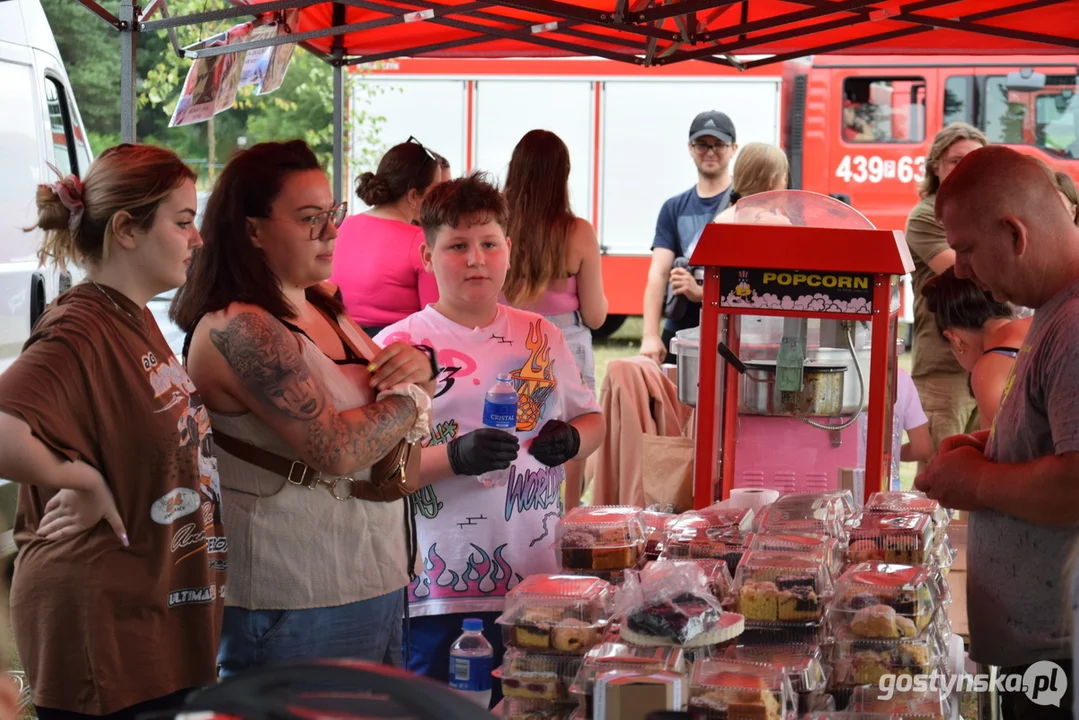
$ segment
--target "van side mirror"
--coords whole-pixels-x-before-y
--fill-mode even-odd
[[[1023,68],[1016,72],[1011,72],[1007,74],[1005,84],[1008,90],[1017,91],[1034,91],[1043,89],[1046,84],[1046,75],[1042,73],[1034,72],[1032,68]]]

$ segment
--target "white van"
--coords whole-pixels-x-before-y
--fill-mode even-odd
[[[50,266],[39,267],[37,256],[42,234],[23,230],[36,220],[35,185],[54,181],[56,177],[47,164],[55,165],[63,174],[83,175],[92,158],[90,147],[53,34],[39,0],[0,0],[0,373],[14,361],[46,305],[73,282],[70,273],[59,273]],[[15,485],[3,482],[0,486],[0,529],[9,530],[13,521]],[[0,536],[0,561],[9,563],[14,551],[9,531]]]

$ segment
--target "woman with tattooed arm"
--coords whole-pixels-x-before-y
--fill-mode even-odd
[[[205,398],[215,435],[225,514],[231,531],[230,580],[218,660],[222,677],[286,659],[345,657],[400,664],[404,589],[414,569],[412,514],[403,480],[407,466],[418,470],[419,449],[410,449],[426,432],[434,367],[428,355],[400,342],[380,350],[347,316],[325,281],[331,273],[336,230],[346,215],[345,204],[336,204],[326,175],[306,143],[259,143],[234,157],[223,171],[210,198],[202,228],[205,245],[195,258],[187,286],[175,297],[172,318],[188,334],[185,354],[189,372]]]

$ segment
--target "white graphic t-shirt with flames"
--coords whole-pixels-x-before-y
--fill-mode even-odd
[[[548,420],[557,419],[568,422],[581,415],[601,411],[593,394],[582,383],[573,356],[557,327],[538,315],[500,305],[496,319],[485,328],[467,328],[450,321],[431,306],[385,329],[374,339],[381,347],[398,341],[435,347],[441,371],[433,405],[433,434],[428,444],[440,445],[481,427],[484,398],[501,373],[509,373],[519,395],[517,429],[521,450],[502,484],[487,489],[474,477],[456,477],[425,487],[413,496],[423,571],[410,587],[411,615],[424,616],[454,613],[501,611],[505,593],[529,574],[554,572],[557,568],[552,546],[556,522],[561,516],[562,467],[548,468],[527,452],[530,442]]]

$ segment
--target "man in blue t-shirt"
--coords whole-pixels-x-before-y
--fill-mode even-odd
[[[737,149],[735,127],[730,118],[724,113],[709,110],[696,116],[689,130],[689,152],[697,168],[698,179],[696,185],[683,193],[667,200],[659,213],[652,249],[652,259],[644,295],[644,322],[641,353],[662,363],[668,354],[669,342],[677,331],[699,325],[703,289],[689,269],[674,266],[677,258],[689,258],[705,226],[729,205],[731,190],[730,162]],[[674,309],[673,317],[665,313],[665,306]],[[677,298],[676,302],[667,302],[669,294]],[[660,318],[666,318],[661,332]]]

